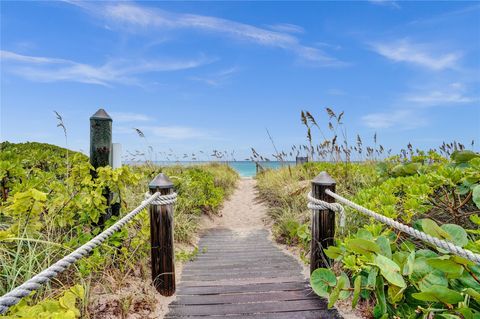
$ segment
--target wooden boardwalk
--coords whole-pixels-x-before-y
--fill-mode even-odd
[[[231,319],[244,318],[284,319],[309,318],[342,318],[335,309],[327,310],[326,301],[317,297],[309,287],[302,274],[302,269],[295,259],[285,254],[270,241],[266,230],[255,230],[244,234],[225,229],[212,229],[201,238],[199,245],[200,252],[193,262],[186,263],[178,287],[176,300],[170,304],[168,313],[165,318],[203,318],[227,318]]]

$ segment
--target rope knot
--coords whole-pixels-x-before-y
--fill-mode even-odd
[[[344,207],[341,204],[337,203],[330,203],[313,197],[312,192],[309,192],[307,196],[309,201],[307,207],[312,210],[331,210],[339,214],[340,218],[340,219],[339,225],[342,229],[345,225],[346,216]]]

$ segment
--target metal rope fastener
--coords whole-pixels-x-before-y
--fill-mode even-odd
[[[0,297],[0,314],[4,314],[10,307],[18,303],[24,297],[28,296],[31,292],[40,288],[45,283],[56,276],[78,260],[85,256],[96,247],[103,243],[106,239],[119,230],[128,222],[141,212],[150,204],[159,205],[168,205],[176,203],[177,193],[162,195],[158,192],[146,199],[136,208],[91,240],[57,262],[33,277],[4,295]]]
[[[370,217],[391,227],[395,228],[416,238],[429,243],[446,250],[451,253],[465,258],[476,263],[480,264],[480,255],[472,252],[472,251],[462,248],[452,243],[432,236],[396,221],[392,219],[377,213],[355,203],[327,189],[325,193],[329,195],[345,205],[349,206]],[[310,192],[308,196],[309,204],[309,208],[314,209],[329,209],[333,211],[338,212],[344,208],[338,203],[329,203],[312,197]]]

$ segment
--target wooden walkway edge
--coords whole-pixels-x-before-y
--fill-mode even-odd
[[[335,309],[327,309],[326,301],[318,297],[314,294],[302,275],[302,268],[294,258],[285,254],[270,241],[266,230],[254,230],[247,233],[240,233],[227,229],[216,228],[211,230],[201,237],[199,244],[200,253],[193,261],[186,264],[183,270],[181,280],[178,285],[177,296],[176,300],[170,304],[168,313],[165,318],[227,318],[231,319],[242,318],[314,319],[321,318],[342,318]]]

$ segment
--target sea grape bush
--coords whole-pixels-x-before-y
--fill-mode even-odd
[[[440,249],[434,247],[416,248],[414,244],[406,239],[399,240],[398,234],[378,226],[373,232],[363,229],[336,246],[329,247],[325,252],[329,257],[341,263],[342,269],[338,276],[330,269],[321,268],[314,271],[311,277],[312,288],[318,295],[329,298],[329,306],[333,306],[337,300],[351,298],[352,307],[356,307],[360,300],[375,300],[375,305],[371,311],[374,318],[431,318],[434,314],[440,318],[474,318],[479,315],[480,282],[478,280],[480,273],[480,266],[462,257],[446,254]],[[423,231],[433,236],[449,240],[464,248],[468,242],[467,233],[462,227],[454,224],[446,224],[439,226],[431,219],[422,219],[418,223]]]
[[[8,315],[1,317],[6,319],[23,318],[56,319],[74,319],[80,317],[81,314],[77,305],[85,299],[85,291],[82,285],[76,285],[64,291],[59,297],[54,299],[50,298],[45,299],[33,306],[29,306],[27,298],[22,299],[19,303],[11,308]]]
[[[96,179],[92,177],[93,168],[85,155],[47,144],[35,143],[16,144],[5,142],[1,144],[0,163],[0,296],[100,233],[103,228],[97,224],[108,206],[103,192],[107,188],[114,193],[113,203],[121,203],[122,213],[133,209],[143,200],[148,184],[158,173],[163,172],[172,178],[179,196],[175,211],[176,224],[175,237],[177,241],[188,242],[194,235],[199,215],[204,212],[218,212],[225,197],[234,188],[238,175],[226,165],[187,167],[124,166],[115,170],[105,166],[95,170]],[[101,270],[111,267],[123,272],[137,268],[139,263],[146,263],[149,253],[149,215],[144,213],[136,216],[132,222],[109,238],[103,245],[94,249],[89,256],[78,261],[76,265],[58,277],[60,282],[70,285],[86,278],[99,278]],[[25,317],[31,311],[43,309],[42,316],[46,318],[71,318],[73,308],[58,304],[62,299],[44,300],[30,307],[24,302],[8,314],[14,317]],[[39,292],[30,299],[28,304],[39,302],[48,290]],[[119,217],[114,216],[105,223],[106,228],[114,223]],[[67,171],[67,150],[69,154],[69,163]],[[64,289],[54,286],[54,292]],[[79,311],[73,311],[76,317]]]
[[[369,312],[375,318],[477,318],[480,314],[480,265],[436,247],[420,242],[414,242],[409,237],[394,231],[381,224],[369,222],[324,251],[342,269],[336,273],[330,269],[317,269],[311,276],[312,287],[318,295],[329,298],[329,306],[333,306],[337,300],[351,298],[352,307],[356,307],[360,301],[374,301],[375,305]],[[423,160],[409,163],[396,164],[388,174],[395,174],[378,185],[361,190],[352,197],[353,201],[380,213],[410,225],[432,236],[446,240],[477,253],[480,252],[479,228],[480,224],[478,196],[474,194],[479,187],[480,155],[470,152],[453,153],[451,161],[442,160],[429,163]],[[385,167],[391,163],[382,163],[381,172]],[[415,170],[411,169],[411,163],[416,163]],[[407,168],[399,169],[399,165]]]
[[[480,196],[480,157],[478,153],[462,150],[448,152],[449,158],[434,151],[412,151],[407,154],[393,156],[381,161],[321,163],[315,162],[284,168],[277,171],[266,171],[257,176],[259,192],[270,206],[269,215],[274,219],[273,232],[277,240],[290,245],[298,246],[301,256],[308,255],[310,238],[304,241],[297,231],[310,225],[310,213],[306,206],[306,194],[311,188],[310,182],[320,171],[326,171],[337,181],[336,192],[361,205],[437,237],[447,240],[480,254]],[[347,300],[367,318],[477,318],[480,314],[480,266],[463,258],[455,256],[391,229],[347,208],[347,223],[344,229],[337,227],[336,244],[326,252],[332,260],[331,268],[316,270],[311,278],[311,284],[317,294],[328,298],[331,307],[339,300]]]

